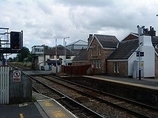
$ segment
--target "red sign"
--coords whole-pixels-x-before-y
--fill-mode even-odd
[[[20,82],[21,80],[21,71],[17,70],[14,70],[13,73],[13,81],[16,82]]]

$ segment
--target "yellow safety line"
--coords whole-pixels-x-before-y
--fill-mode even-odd
[[[24,118],[24,115],[22,113],[18,115],[20,115],[20,118]]]

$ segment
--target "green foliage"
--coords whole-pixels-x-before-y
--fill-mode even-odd
[[[27,47],[23,47],[21,50],[21,53],[18,53],[16,57],[17,59],[17,61],[22,62],[27,62],[33,60],[31,58],[31,54],[28,48]]]

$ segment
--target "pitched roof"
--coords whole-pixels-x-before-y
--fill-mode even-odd
[[[89,47],[90,49],[91,43],[92,43],[94,39],[96,39],[102,48],[116,48],[117,44],[119,41],[115,36],[109,35],[105,35],[96,34],[92,35],[92,36],[88,38],[90,42],[89,45],[88,49]]]
[[[76,45],[80,44],[78,45],[88,45],[88,42],[82,40],[78,40],[76,41],[71,43],[67,45],[66,46],[66,47],[72,45],[76,44]]]
[[[135,39],[139,37],[137,33],[131,33],[125,37],[122,41]]]
[[[158,36],[152,36],[151,38],[153,46],[156,47],[154,46],[158,45]]]
[[[119,41],[115,36],[110,35],[106,35],[94,34],[94,36],[98,41],[103,48],[116,48],[117,44]]]
[[[120,42],[118,47],[108,58],[108,60],[123,59],[128,59],[138,47],[139,45],[139,40],[138,39],[134,39],[132,40],[128,40]]]
[[[61,45],[58,45],[57,48],[57,54],[60,55],[65,55],[65,49],[66,51],[66,55],[68,56],[72,56],[75,54],[71,53],[73,52]],[[56,47],[51,48],[53,49],[48,49],[44,51],[46,55],[56,55]]]
[[[80,61],[79,62],[83,61],[87,61],[88,60],[87,53],[87,49],[81,49],[77,56],[72,60],[73,62],[78,61],[76,62]]]

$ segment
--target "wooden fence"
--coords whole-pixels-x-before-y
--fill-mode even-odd
[[[87,73],[88,69],[92,66],[90,65],[81,65],[77,66],[62,66],[62,73],[65,73],[69,75],[87,75]]]
[[[8,104],[9,102],[9,70],[11,70],[11,68],[6,66],[0,66],[0,104]]]

